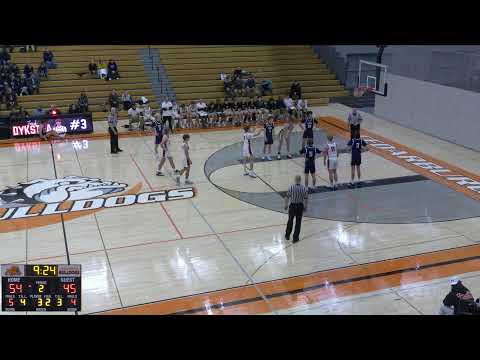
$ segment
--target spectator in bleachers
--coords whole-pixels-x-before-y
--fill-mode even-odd
[[[33,67],[27,64],[24,67],[23,73],[24,73],[25,78],[29,78],[34,70],[33,71]]]
[[[3,49],[0,53],[0,65],[6,65],[11,58],[10,54],[5,50],[7,49]]]
[[[272,93],[272,81],[270,80],[264,80],[261,82],[260,91],[262,96],[269,95],[273,94]]]
[[[122,93],[123,110],[127,111],[131,108],[133,101],[133,100],[131,96],[128,92],[129,91],[124,91],[123,95]]]
[[[45,112],[40,105],[39,107],[38,105],[37,109],[36,109],[32,112],[32,116],[37,117],[41,117],[45,116]]]
[[[47,68],[50,69],[54,69],[58,66],[57,65],[54,59],[54,56],[51,50],[48,50],[48,48],[45,48],[45,50],[43,53],[43,60],[46,65]]]
[[[37,71],[40,78],[46,78],[44,79],[48,80],[48,69],[45,63],[46,62],[42,62],[39,66]]]
[[[255,93],[255,89],[256,85],[255,77],[252,75],[250,75],[246,81],[245,84],[246,96],[252,97]]]
[[[49,111],[48,109],[48,114],[49,116],[53,116],[60,115],[61,113],[60,109],[54,104],[53,103],[50,107]]]
[[[302,96],[301,88],[300,84],[296,79],[291,85],[289,97],[295,99],[301,98]]]
[[[117,109],[119,107],[119,103],[120,103],[119,97],[115,90],[116,89],[113,89],[110,95],[108,101],[108,105],[109,103],[110,107],[113,107]]]
[[[78,100],[78,110],[80,113],[84,113],[88,112],[88,98],[85,92],[82,92]]]
[[[114,79],[118,79],[120,77],[118,73],[118,68],[116,62],[110,59],[107,65],[107,75],[106,80],[109,81]]]
[[[104,60],[102,59],[100,59],[98,65],[98,78],[101,79],[105,79],[107,76],[107,66]]]
[[[21,105],[18,110],[19,111],[13,112],[10,114],[10,118],[13,120],[22,121],[26,120],[29,116],[29,114],[26,110],[25,111]]]
[[[89,64],[88,68],[91,75],[97,75],[97,72],[98,68],[96,62],[95,64],[94,58],[92,58]]]
[[[23,77],[22,79],[21,77],[19,88],[20,86],[20,91],[19,96],[23,96],[30,95],[28,89],[27,80]]]
[[[32,72],[31,76],[27,79],[27,83],[28,91],[30,95],[35,94],[39,94],[39,78],[37,73],[33,72]]]
[[[141,114],[141,112],[139,108],[138,110],[136,104],[133,103],[129,109],[128,108],[129,127],[129,131],[134,130],[133,126],[131,126],[135,123],[138,123],[138,127],[140,130],[144,130],[144,118]]]
[[[73,104],[70,104],[68,111],[69,114],[75,114],[79,113],[78,105],[75,103],[71,103]]]

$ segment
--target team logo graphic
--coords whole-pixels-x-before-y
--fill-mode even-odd
[[[6,269],[5,274],[5,275],[9,276],[7,275],[13,276],[22,275],[22,271],[21,273],[19,266],[12,265],[12,266]]]
[[[92,199],[104,195],[121,192],[127,188],[127,184],[124,184],[111,181],[103,181],[97,178],[82,177],[76,176],[68,176],[63,178],[50,180],[44,179],[39,179],[24,183],[19,183],[18,186],[12,187],[0,192],[0,208],[18,207],[43,203],[47,204],[61,202],[69,200],[81,200]]]
[[[74,175],[56,179],[37,179],[27,182],[23,182],[0,191],[0,233],[15,231],[44,226],[74,219],[79,217],[93,214],[104,209],[143,204],[159,203],[167,201],[186,199],[194,197],[196,190],[192,187],[187,187],[169,190],[152,191],[140,193],[143,183],[137,183],[129,189],[126,183]]]

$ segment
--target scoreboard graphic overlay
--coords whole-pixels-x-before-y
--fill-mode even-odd
[[[2,282],[2,311],[66,311],[70,312],[81,311],[81,265],[38,265],[9,264],[1,266]]]

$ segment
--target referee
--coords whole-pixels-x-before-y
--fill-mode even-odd
[[[285,237],[287,241],[290,239],[290,235],[292,230],[294,217],[295,219],[295,228],[293,236],[293,243],[299,242],[299,237],[301,226],[301,221],[303,214],[303,212],[307,210],[308,194],[308,190],[305,186],[301,185],[301,176],[297,175],[295,178],[295,184],[290,186],[285,199],[285,211],[288,207],[288,213],[289,217],[286,230]]]
[[[124,151],[119,148],[118,143],[118,131],[117,126],[118,120],[117,109],[114,107],[112,107],[107,119],[108,125],[108,130],[110,135],[110,139],[111,153],[114,154]]]
[[[363,119],[356,109],[353,109],[352,113],[348,115],[348,124],[350,125],[351,139],[353,139],[356,132],[357,130],[360,134],[360,125],[363,120]]]

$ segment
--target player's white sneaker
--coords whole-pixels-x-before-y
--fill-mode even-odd
[[[164,176],[164,175],[161,171],[157,171],[156,174],[156,176]]]
[[[279,160],[281,159],[281,155],[279,153],[277,156],[278,161]]]
[[[272,161],[272,158],[269,156],[267,156],[267,159],[270,161]]]
[[[262,160],[265,160],[265,156],[262,156]]]
[[[257,176],[254,171],[250,171],[248,175],[253,178],[256,178]]]
[[[244,176],[248,176],[249,174],[250,173],[246,170],[244,170]]]
[[[290,154],[289,154],[286,156],[290,159],[292,159],[292,155]]]

